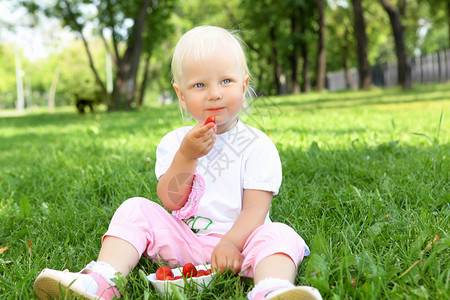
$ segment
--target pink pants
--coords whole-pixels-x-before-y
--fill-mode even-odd
[[[107,236],[113,236],[125,240],[135,247],[140,256],[144,255],[153,260],[164,260],[172,266],[181,265],[190,262],[196,265],[209,263],[213,249],[221,239],[221,235],[216,234],[204,235],[196,235],[183,221],[176,218],[169,213],[160,205],[147,199],[137,197],[129,199],[122,203],[115,213],[107,230],[102,240]],[[296,265],[302,260],[304,256],[309,254],[309,250],[304,241],[291,227],[281,223],[274,222],[261,225],[250,236],[246,242],[242,251],[243,263],[241,271],[245,277],[253,277],[255,267],[262,259],[273,254],[280,253],[288,255]]]

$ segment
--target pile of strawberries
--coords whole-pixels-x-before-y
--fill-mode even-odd
[[[163,266],[158,268],[156,272],[156,276],[157,280],[176,280],[180,279],[184,277],[185,278],[198,277],[210,275],[212,273],[211,269],[205,270],[197,270],[195,266],[191,263],[188,263],[183,266],[182,272],[183,276],[175,276],[174,278],[174,275],[171,269],[167,266]]]

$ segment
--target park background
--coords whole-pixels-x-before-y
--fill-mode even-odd
[[[103,103],[109,111],[140,107],[159,98],[174,98],[170,70],[171,51],[180,35],[195,26],[205,24],[217,25],[237,32],[245,43],[255,87],[259,95],[274,95],[308,93],[312,91],[370,88],[374,86],[401,86],[407,89],[416,83],[445,82],[450,79],[450,5],[448,0],[347,1],[343,0],[317,1],[292,0],[264,1],[228,1],[224,3],[216,1],[135,1],[131,4],[114,1],[19,0],[13,1],[0,0],[0,4],[6,13],[0,19],[0,60],[0,109],[46,106],[51,110],[56,106],[74,105],[78,98]],[[27,36],[18,35],[27,28]]]
[[[32,283],[44,267],[77,271],[96,256],[101,238],[115,209],[128,197],[142,196],[156,201],[154,167],[156,146],[163,135],[173,129],[194,122],[181,119],[171,86],[170,57],[177,39],[190,28],[204,24],[217,25],[236,31],[245,44],[257,96],[240,118],[270,135],[279,150],[284,172],[282,190],[273,203],[271,219],[292,225],[311,246],[312,254],[300,265],[296,283],[317,286],[326,299],[449,299],[450,282],[448,225],[450,196],[448,190],[448,109],[450,101],[449,65],[450,31],[450,0],[282,1],[138,1],[0,0],[3,11],[0,17],[0,216],[0,299],[33,299]],[[252,286],[240,277],[223,275],[201,294],[188,290],[176,295],[174,299],[241,299]],[[125,299],[156,298],[156,293],[142,275],[155,271],[158,264],[142,260],[120,291]],[[95,113],[79,114],[75,106],[77,99],[95,104]],[[31,44],[32,38],[19,35],[24,31],[43,38],[43,46]]]

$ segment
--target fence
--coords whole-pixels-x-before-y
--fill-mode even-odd
[[[435,53],[413,58],[411,60],[411,77],[412,83],[429,83],[444,82],[450,80],[450,49],[446,50],[442,50]],[[326,88],[330,91],[336,91],[349,88],[354,89],[358,89],[359,75],[356,68],[350,68],[347,81],[345,71],[327,72],[326,83]],[[373,66],[371,69],[372,84],[382,87],[390,87],[398,85],[397,70],[397,62]],[[349,83],[349,87],[347,87],[347,82]]]

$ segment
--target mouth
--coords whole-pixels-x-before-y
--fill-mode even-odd
[[[207,109],[208,112],[212,114],[217,113],[223,112],[222,111],[226,108],[222,107],[217,107],[219,108],[215,108]]]

